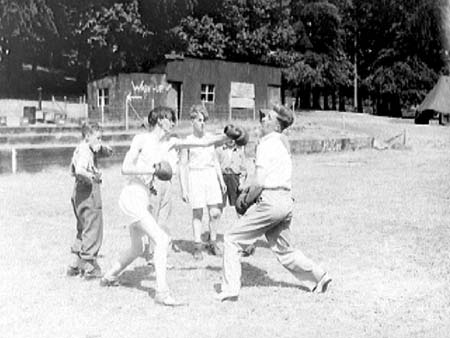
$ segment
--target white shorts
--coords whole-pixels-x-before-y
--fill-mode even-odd
[[[145,185],[133,182],[124,187],[120,195],[119,200],[119,205],[121,209],[126,215],[130,216],[132,222],[139,221],[151,215],[149,211],[150,197],[150,193],[148,189]]]
[[[203,208],[209,205],[213,205],[222,204],[223,201],[221,189],[220,185],[215,168],[208,168],[206,169],[189,169],[189,200],[192,208],[195,209]]]

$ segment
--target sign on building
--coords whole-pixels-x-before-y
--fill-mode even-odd
[[[254,84],[252,83],[235,82],[231,82],[230,97],[229,104],[230,110],[229,112],[231,120],[232,116],[232,108],[247,109],[253,109],[253,116],[255,120],[255,91]]]

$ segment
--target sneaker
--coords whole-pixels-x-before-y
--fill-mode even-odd
[[[101,287],[115,287],[120,285],[120,284],[117,278],[111,279],[104,277],[103,276],[100,280],[100,283],[99,283]]]
[[[146,265],[154,269],[155,267],[153,258],[151,259],[146,261]],[[171,270],[175,269],[175,265],[171,263],[167,262],[166,264],[166,268],[169,270]]]
[[[171,247],[174,252],[177,253],[181,252],[181,248],[176,244],[177,243],[171,242]]]
[[[212,255],[216,256],[220,256],[222,255],[222,251],[217,244],[216,241],[210,241],[207,246],[208,252]]]
[[[165,291],[167,292],[157,292],[154,299],[155,303],[160,305],[167,306],[175,307],[180,306],[184,306],[189,305],[185,302],[183,302],[176,299],[171,295],[169,291]]]
[[[195,243],[194,248],[193,255],[194,259],[198,261],[203,260],[202,248],[202,244],[198,243]]]
[[[93,269],[88,271],[84,271],[83,277],[86,279],[92,279],[101,278],[102,276],[102,272],[100,267],[96,267]]]
[[[81,273],[81,271],[79,267],[77,267],[69,266],[66,271],[66,275],[70,277],[74,277],[80,275]]]
[[[214,298],[219,301],[222,302],[227,301],[234,302],[238,301],[238,295],[222,291],[216,294],[215,294]]]
[[[317,284],[312,290],[313,293],[325,293],[327,290],[329,285],[332,280],[332,278],[327,274],[329,273],[325,273],[321,279]]]
[[[96,260],[84,260],[82,265],[83,277],[86,279],[102,278],[102,273],[101,269]]]

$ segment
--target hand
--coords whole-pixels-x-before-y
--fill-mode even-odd
[[[110,156],[114,154],[114,152],[111,146],[107,145],[102,145],[107,156]]]
[[[93,174],[92,178],[91,178],[93,183],[102,183],[102,176],[101,172],[96,172],[98,173]]]
[[[227,191],[227,187],[224,181],[220,181],[220,183],[222,194],[225,194]]]

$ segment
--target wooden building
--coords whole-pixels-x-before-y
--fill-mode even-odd
[[[87,87],[88,117],[90,121],[98,121],[103,123],[114,122],[128,122],[132,123],[141,122],[146,119],[149,110],[158,105],[166,105],[176,108],[176,93],[167,82],[165,74],[133,73],[120,73],[116,75],[111,75],[89,82]]]
[[[270,107],[273,103],[282,103],[281,68],[263,65],[186,57],[171,54],[166,56],[165,62],[147,73],[134,73],[109,76],[90,82],[88,88],[89,119],[105,122],[123,120],[127,115],[130,120],[135,120],[145,116],[152,107],[159,105],[166,105],[176,109],[179,119],[189,119],[189,108],[194,104],[203,103],[208,110],[211,119],[248,118],[254,118],[258,109]]]

